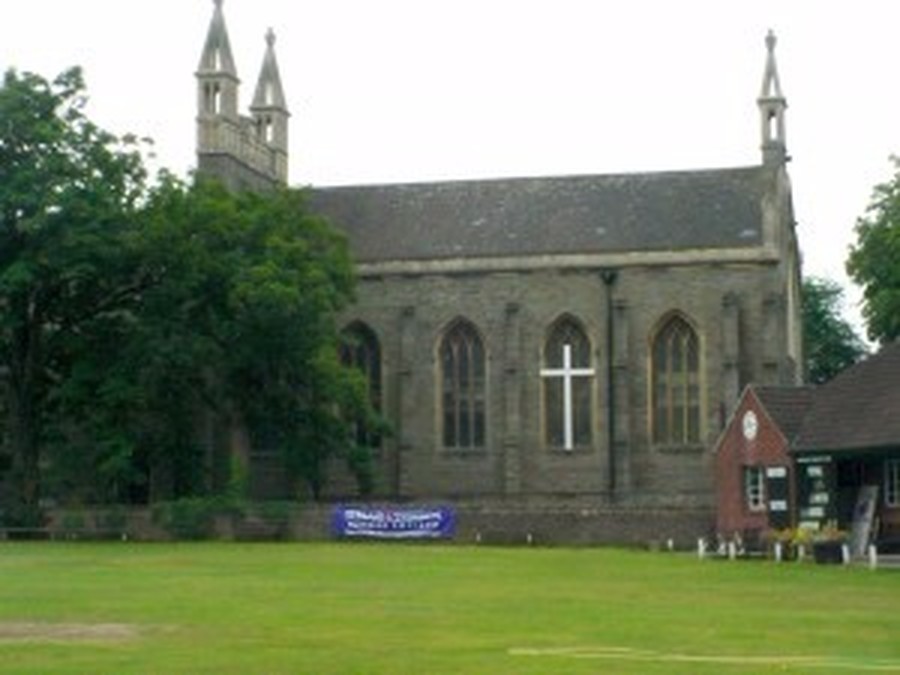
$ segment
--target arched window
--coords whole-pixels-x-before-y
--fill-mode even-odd
[[[257,136],[259,140],[270,145],[272,143],[274,136],[273,122],[271,116],[262,116],[257,119]]]
[[[571,317],[558,320],[550,332],[545,345],[541,375],[543,382],[544,418],[545,436],[548,446],[570,450],[578,446],[586,446],[591,444],[591,395],[593,379],[595,372],[591,365],[591,350],[589,340],[580,326]]]
[[[375,334],[367,325],[358,322],[350,325],[342,333],[340,351],[341,362],[345,365],[354,367],[360,370],[367,380],[370,401],[373,408],[376,412],[380,412],[382,395],[381,388],[381,360],[379,343]],[[368,428],[364,420],[356,420],[355,425],[355,431],[357,444],[368,447],[376,447],[380,445],[381,440],[379,435]]]
[[[696,333],[683,317],[675,315],[663,324],[652,342],[652,425],[654,442],[661,444],[692,444],[700,442],[700,404],[699,341]]]
[[[204,104],[205,112],[214,115],[220,114],[222,105],[221,100],[222,96],[220,84],[216,83],[207,83],[204,87]]]
[[[455,449],[470,449],[484,447],[486,432],[485,394],[486,382],[485,354],[482,341],[477,331],[470,323],[461,320],[456,322],[447,330],[441,343],[439,357],[440,361],[441,413],[443,447]]]

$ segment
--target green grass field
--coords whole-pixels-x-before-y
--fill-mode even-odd
[[[349,544],[82,544],[0,543],[0,673],[393,673],[545,673],[900,672],[900,571],[762,562],[700,561],[689,555],[598,549],[547,549]]]

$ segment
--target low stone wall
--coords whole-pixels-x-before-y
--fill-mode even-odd
[[[453,542],[461,544],[542,545],[583,545],[612,544],[634,546],[664,546],[671,539],[678,548],[693,548],[699,537],[709,537],[714,528],[715,512],[707,507],[692,506],[663,508],[658,506],[594,506],[587,500],[576,498],[540,499],[449,501],[395,504],[386,503],[368,504],[364,506],[409,508],[443,506],[453,508],[456,514],[457,528]],[[289,538],[299,540],[325,540],[333,538],[331,523],[334,505],[319,504],[298,507],[291,517]]]
[[[708,535],[714,521],[714,513],[701,509],[664,509],[641,507],[597,507],[567,508],[565,503],[536,507],[532,505],[490,505],[464,506],[458,510],[458,529],[457,538],[461,541],[479,541],[483,543],[519,543],[585,545],[596,544],[644,545],[655,546],[670,539],[682,546],[689,546],[699,537]]]
[[[393,504],[381,503],[364,505],[389,508],[450,507],[456,512],[456,535],[451,542],[461,544],[534,545],[586,545],[609,544],[633,546],[665,546],[670,539],[679,548],[692,548],[699,537],[708,537],[713,530],[715,515],[711,508],[700,506],[663,507],[650,505],[595,505],[590,499],[574,497],[532,499],[490,499]],[[211,520],[209,536],[229,540],[276,540],[321,541],[333,539],[331,522],[335,504],[297,504],[275,509],[251,505],[240,514],[220,514]],[[172,534],[155,521],[149,508],[119,508],[111,512],[105,509],[57,511],[52,514],[47,527],[58,538],[120,538],[151,541],[173,539]]]
[[[51,539],[64,540],[100,540],[104,539],[158,541],[171,538],[167,532],[154,522],[151,509],[146,507],[115,506],[104,507],[54,509],[48,512],[46,522],[42,529]]]

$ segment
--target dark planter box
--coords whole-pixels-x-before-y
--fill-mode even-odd
[[[817,542],[813,544],[813,555],[816,563],[825,564],[843,564],[843,543],[838,541],[830,541],[828,542]]]

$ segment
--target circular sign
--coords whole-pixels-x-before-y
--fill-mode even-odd
[[[758,422],[756,414],[752,410],[748,410],[744,415],[742,421],[742,428],[744,437],[748,440],[752,440],[756,437],[758,430]]]

